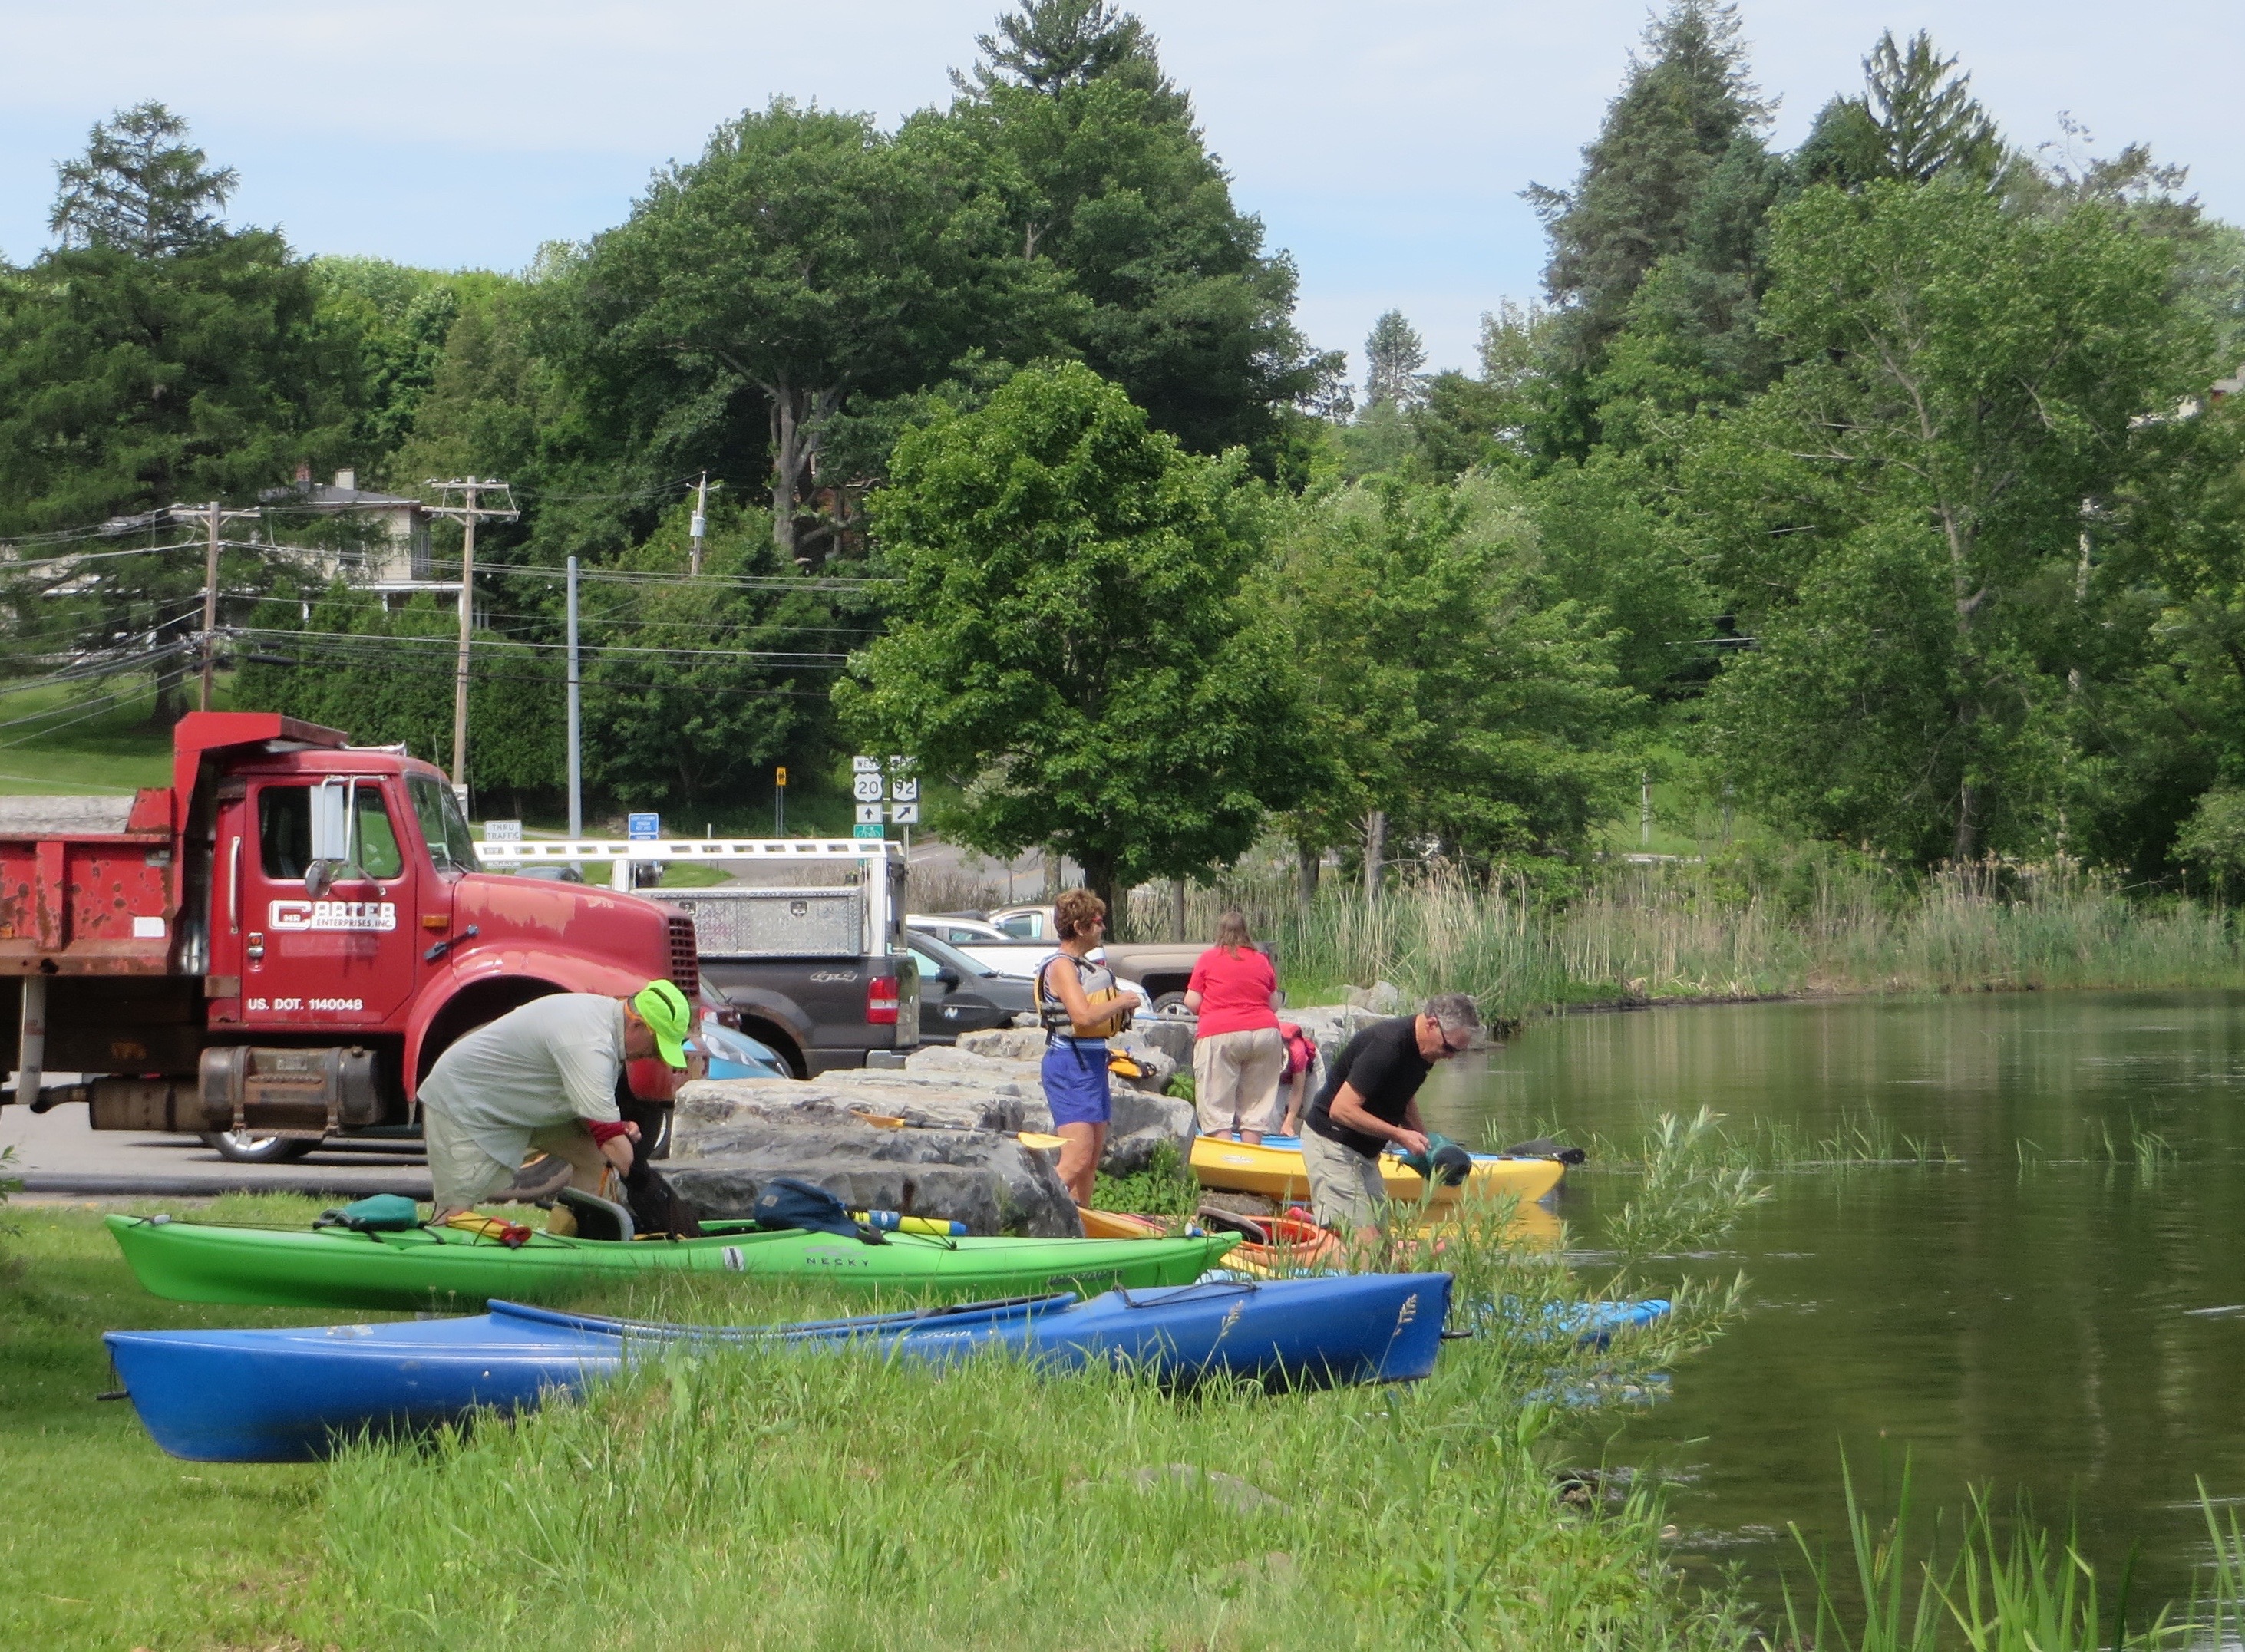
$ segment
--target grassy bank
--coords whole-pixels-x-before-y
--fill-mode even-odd
[[[1677,1323],[1626,1349],[1593,1354],[1543,1331],[1544,1304],[1632,1288],[1634,1260],[1577,1276],[1540,1247],[1512,1249],[1497,1226],[1453,1238],[1441,1260],[1460,1273],[1460,1298],[1515,1304],[1444,1351],[1436,1378],[1413,1389],[1276,1396],[1235,1385],[1181,1398],[1124,1372],[1052,1378],[997,1358],[940,1373],[843,1355],[754,1351],[654,1369],[513,1425],[491,1425],[426,1446],[359,1447],[329,1467],[210,1467],[163,1459],[125,1407],[92,1398],[110,1385],[98,1337],[107,1327],[330,1321],[363,1316],[202,1308],[158,1302],[134,1285],[90,1209],[15,1209],[0,1314],[0,1459],[10,1466],[11,1518],[0,1546],[14,1588],[0,1594],[0,1644],[53,1646],[709,1647],[828,1644],[1170,1647],[1551,1645],[1739,1648],[1744,1635],[1726,1603],[1684,1590],[1661,1561],[1659,1510],[1645,1498],[1588,1511],[1567,1502],[1546,1436],[1557,1418],[1547,1398],[1611,1374],[1617,1391],[1689,1355],[1730,1310],[1722,1292],[1692,1294]],[[586,1305],[659,1317],[752,1322],[872,1304],[675,1279]],[[1705,1226],[1708,1195],[1689,1141],[1668,1175],[1648,1174],[1637,1248],[1648,1255]],[[302,1220],[302,1202],[229,1201],[218,1214],[238,1220]],[[1427,1267],[1423,1248],[1394,1262]]]
[[[1979,865],[1922,876],[1807,847],[1780,855],[1742,855],[1722,860],[1593,866],[1575,886],[1550,890],[1516,877],[1478,882],[1453,872],[1399,873],[1370,906],[1357,888],[1326,885],[1306,910],[1291,877],[1271,873],[1189,891],[1187,936],[1207,937],[1224,904],[1238,904],[1279,953],[1285,984],[1297,1002],[1322,1001],[1344,985],[1390,979],[1409,994],[1466,990],[1500,1013],[1516,1015],[1569,1005],[1817,993],[2245,985],[2245,955],[2228,911],[2187,898],[2135,899],[2071,866]],[[1133,912],[1136,933],[1166,937],[1174,923],[1167,890],[1142,890]]]

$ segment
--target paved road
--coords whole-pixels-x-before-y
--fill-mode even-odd
[[[24,1199],[67,1196],[207,1195],[234,1190],[294,1192],[352,1197],[393,1191],[425,1200],[431,1195],[428,1174],[418,1145],[329,1144],[295,1163],[268,1166],[230,1164],[194,1138],[91,1131],[83,1107],[64,1107],[36,1117],[17,1106],[0,1107],[0,1145],[14,1146],[17,1160],[10,1171],[24,1183]]]

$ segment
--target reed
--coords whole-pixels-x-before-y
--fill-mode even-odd
[[[1359,889],[1329,883],[1306,904],[1291,874],[1255,869],[1188,893],[1186,937],[1205,938],[1222,909],[1237,904],[1278,953],[1285,985],[1299,1001],[1312,1001],[1344,985],[1389,979],[1412,996],[1446,989],[1472,992],[1494,1012],[1516,1015],[1571,1005],[1840,992],[1942,992],[2245,984],[2245,953],[2227,910],[2182,898],[2134,899],[2073,863],[1984,862],[1922,875],[1815,845],[1781,854],[1656,864],[1599,863],[1563,879],[1509,870],[1478,877],[1443,863],[1396,868],[1378,902],[1367,904]],[[1167,888],[1143,890],[1133,910],[1134,933],[1167,936],[1171,922]]]
[[[1796,1527],[1792,1531],[1805,1562],[1809,1586],[1802,1601],[1785,1590],[1783,1615],[1787,1652],[2102,1652],[2235,1646],[2245,1631],[2245,1534],[2234,1508],[2216,1506],[2201,1481],[2198,1493],[2209,1537],[2210,1559],[2188,1601],[2163,1603],[2132,1622],[2130,1575],[2126,1567],[2111,1592],[2069,1534],[2061,1538],[2037,1523],[2024,1500],[2004,1520],[1985,1492],[1974,1493],[1962,1515],[1953,1548],[1944,1554],[1940,1520],[1922,1538],[1913,1526],[1910,1462],[1904,1460],[1896,1514],[1882,1526],[1860,1501],[1842,1456],[1849,1541],[1839,1560],[1812,1548]]]

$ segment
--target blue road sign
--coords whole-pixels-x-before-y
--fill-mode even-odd
[[[634,812],[627,815],[627,839],[634,841],[656,841],[661,839],[661,816],[654,812]]]

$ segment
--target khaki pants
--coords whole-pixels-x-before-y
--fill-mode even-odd
[[[1287,1060],[1283,1038],[1275,1026],[1212,1035],[1197,1040],[1194,1050],[1195,1095],[1200,1129],[1205,1134],[1222,1134],[1238,1130],[1274,1134],[1280,1121],[1278,1094]]]
[[[1312,1195],[1313,1215],[1319,1225],[1345,1231],[1369,1229],[1380,1224],[1387,1205],[1385,1188],[1376,1160],[1305,1128],[1300,1138]]]
[[[580,1121],[573,1120],[528,1132],[523,1153],[510,1165],[489,1154],[440,1107],[424,1103],[420,1110],[436,1209],[472,1208],[510,1182],[519,1165],[531,1153],[542,1151],[566,1161],[572,1167],[571,1185],[589,1192],[598,1192],[608,1164]]]

